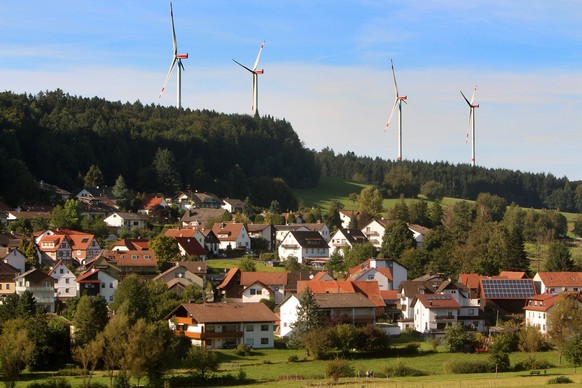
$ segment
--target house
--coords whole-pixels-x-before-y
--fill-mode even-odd
[[[54,284],[55,298],[58,300],[63,299],[67,299],[77,297],[77,291],[76,276],[65,264],[62,260],[59,260],[47,275],[51,276],[54,280]]]
[[[156,254],[154,251],[146,250],[131,250],[118,252],[109,250],[102,253],[102,256],[105,257],[108,262],[113,264],[120,270],[119,279],[121,280],[130,274],[134,274],[149,279],[158,275]]]
[[[393,280],[391,270],[388,268],[377,268],[357,266],[349,269],[348,274],[349,272],[348,280],[353,281],[372,281],[377,282],[378,286],[380,290],[393,290]]]
[[[142,205],[142,208],[137,211],[140,213],[148,215],[152,212],[154,208],[160,207],[165,208],[169,207],[169,205],[163,197],[163,196],[155,194],[157,195],[150,195],[146,196]]]
[[[118,211],[110,214],[103,220],[107,225],[109,227],[113,229],[118,233],[122,230],[131,230],[137,228],[145,228],[147,221],[147,217],[142,214],[137,213],[125,212]]]
[[[0,248],[0,260],[14,268],[20,273],[24,273],[26,268],[26,257],[17,249],[4,248]]]
[[[273,298],[276,304],[281,303],[285,296],[285,290],[288,280],[288,272],[244,272],[236,267],[229,270],[221,283],[216,288],[222,297],[231,301],[241,302],[245,303],[252,302],[260,302],[261,299],[268,299]]]
[[[344,255],[344,250],[352,248],[356,244],[360,244],[368,242],[367,238],[360,229],[351,229],[339,228],[331,238],[329,242],[330,253],[332,254],[336,252],[343,257]]]
[[[339,209],[339,214],[341,222],[342,222],[341,227],[346,229],[350,228],[350,224],[352,224],[352,220],[355,220],[357,224],[357,219],[360,213],[358,210],[349,210],[341,209],[340,211]]]
[[[217,208],[197,208],[187,209],[181,218],[181,222],[182,226],[186,228],[191,227],[204,227],[214,223],[217,220],[222,220],[224,216],[226,211],[219,207]]]
[[[222,205],[223,201],[219,197],[212,193],[194,192],[191,197],[196,208],[205,208],[220,209]]]
[[[442,280],[440,276],[436,275],[431,275],[429,276],[425,276],[412,280],[402,281],[399,286],[400,308],[402,312],[402,317],[398,322],[401,330],[414,329],[414,310],[412,306],[418,294],[434,294],[441,284]]]
[[[238,212],[238,213],[242,213],[243,211],[244,202],[239,199],[235,199],[227,198],[222,200],[222,204],[221,207],[229,212],[229,213],[234,214]]]
[[[177,242],[180,253],[183,257],[197,257],[202,260],[206,260],[208,252],[199,242],[196,238],[192,237],[174,237]]]
[[[191,339],[193,345],[213,349],[230,348],[242,344],[259,349],[274,348],[274,334],[275,324],[278,318],[264,303],[208,303],[202,304],[184,303],[172,311],[167,317],[170,329]]]
[[[333,271],[329,270],[304,269],[288,272],[287,283],[285,289],[285,295],[286,297],[292,294],[297,294],[297,289],[298,285],[301,281],[314,280],[334,280],[333,275]]]
[[[120,252],[124,251],[137,250],[149,250],[149,240],[135,239],[122,239],[113,243],[110,250]]]
[[[386,258],[369,258],[359,265],[348,270],[350,275],[350,276],[366,269],[378,269],[386,278],[390,280],[389,284],[391,285],[391,289],[399,289],[401,282],[408,280],[408,269],[394,259]],[[381,285],[383,281],[381,275],[377,280]],[[389,276],[386,270],[391,271]]]
[[[414,240],[416,241],[416,245],[417,249],[421,249],[423,241],[427,233],[430,232],[430,229],[426,227],[416,224],[408,224],[408,229],[412,232]]]
[[[93,297],[101,295],[109,304],[113,302],[113,296],[118,286],[119,280],[101,269],[91,268],[80,275],[76,279],[78,286],[78,296],[86,295]]]
[[[523,307],[529,299],[537,294],[533,279],[511,279],[495,277],[480,278],[480,289],[481,309],[499,310],[501,314],[521,314],[523,311]]]
[[[529,298],[524,308],[525,314],[525,322],[526,326],[530,326],[537,327],[542,334],[547,334],[550,327],[547,320],[552,309],[562,293],[556,293],[552,294],[548,293],[543,294],[539,294]],[[582,295],[578,292],[567,292],[570,296],[578,300],[579,312],[582,311]]]
[[[85,197],[78,199],[81,207],[81,215],[84,217],[100,218],[104,218],[108,215],[119,210],[119,207],[114,201],[107,197]]]
[[[203,289],[205,286],[205,276],[206,263],[202,262],[198,262],[199,266],[199,270],[198,273],[191,272],[187,265],[181,265],[186,262],[175,262],[174,265],[154,278],[153,280],[165,283],[168,289],[180,296],[185,288],[191,285],[196,285]],[[204,265],[204,272],[202,272],[202,265]],[[195,264],[197,262],[189,262]]]
[[[219,223],[215,223],[212,230],[220,242],[219,249],[228,250],[237,248],[250,249],[251,243],[245,224],[234,222],[221,222]]]
[[[20,295],[26,291],[31,292],[36,302],[37,307],[42,308],[47,312],[51,313],[55,313],[54,279],[50,276],[42,271],[37,269],[32,269],[24,273],[15,277],[16,289],[15,288],[16,294]]]
[[[329,259],[329,247],[327,242],[318,231],[290,231],[285,237],[279,246],[278,250],[279,258],[282,260],[286,260],[290,257],[295,257],[299,263],[304,264],[318,263],[321,264],[327,262]]]
[[[538,272],[533,279],[538,293],[543,294],[548,293],[553,294],[568,291],[575,292],[582,291],[582,272]]]
[[[12,223],[11,222],[23,219],[27,220],[38,219],[44,219],[49,220],[51,214],[50,210],[42,211],[37,211],[17,210],[5,211],[6,215],[7,213],[6,222],[8,224]]]
[[[293,224],[289,225],[274,225],[275,232],[276,246],[278,247],[289,232],[294,231],[310,231],[307,227],[302,224]]]
[[[343,323],[347,323],[355,325],[361,325],[374,324],[376,315],[375,313],[376,305],[363,295],[359,293],[319,294],[314,293],[314,297],[320,308],[320,312],[327,326]],[[300,306],[300,296],[296,295],[290,295],[284,300],[280,306],[280,336],[287,337],[292,334],[293,326],[297,320],[297,311]]]
[[[40,234],[36,239],[36,243],[44,258],[48,258],[54,262],[61,260],[69,262],[73,259],[79,263],[84,264],[100,254],[101,249],[94,235],[67,229],[50,229]]]
[[[270,224],[247,224],[246,226],[251,239],[263,239],[267,242],[267,246],[269,251],[274,251],[276,244],[276,234],[274,226]]]
[[[205,245],[205,236],[202,232],[203,228],[195,227],[187,227],[189,228],[167,229],[163,235],[176,238],[195,238],[202,247],[206,246]]]
[[[39,183],[39,190],[43,191],[49,195],[49,199],[51,203],[64,202],[72,197],[72,193],[57,186],[49,184],[41,180]]]
[[[15,268],[8,264],[0,261],[0,297],[16,293],[16,285],[15,278],[19,275],[19,271]]]

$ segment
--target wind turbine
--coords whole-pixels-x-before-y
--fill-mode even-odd
[[[252,69],[245,66],[233,59],[233,61],[245,69],[252,73],[252,89],[253,99],[252,110],[255,116],[258,114],[258,75],[263,74],[264,70],[263,69],[257,70],[261,54],[264,47],[265,41],[263,41],[260,47],[256,60]]]
[[[472,151],[471,158],[471,162],[472,166],[475,166],[475,114],[474,112],[475,108],[479,108],[479,104],[474,104],[474,100],[477,88],[477,86],[475,86],[470,102],[465,96],[462,91],[459,91],[469,106],[470,109],[469,112],[468,130],[466,136],[466,142],[470,141],[469,140],[469,128],[472,132],[471,139]]]
[[[391,64],[394,82],[395,91],[396,95],[395,101],[390,114],[389,118],[385,127],[385,131],[388,129],[390,122],[395,111],[397,107],[399,112],[398,119],[398,153],[397,160],[400,161],[402,160],[402,102],[406,103],[407,96],[400,96],[397,85],[393,62],[391,59]]]
[[[189,54],[178,54],[177,44],[174,23],[172,4],[170,1],[170,13],[172,25],[173,47],[173,56],[171,64],[163,85],[160,93],[159,98],[161,97],[164,92],[167,83],[173,71],[176,62],[178,63],[177,78],[177,108],[181,108],[181,74],[182,70],[185,70],[182,63],[182,59],[187,59]]]

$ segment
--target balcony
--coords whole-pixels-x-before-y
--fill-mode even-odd
[[[244,333],[239,331],[235,332],[195,332],[176,330],[175,333],[177,335],[183,335],[191,339],[201,340],[223,338],[221,339],[230,338],[242,338]]]
[[[281,248],[282,247],[285,249],[291,250],[295,250],[299,249],[299,245],[295,244],[281,244]]]
[[[452,322],[456,321],[456,316],[452,314],[448,314],[444,315],[438,315],[434,317],[433,322],[439,323],[440,322]]]
[[[192,325],[193,323],[193,318],[187,317],[175,317],[175,320],[176,324],[181,324]]]

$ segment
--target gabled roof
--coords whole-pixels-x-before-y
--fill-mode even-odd
[[[526,273],[525,272],[511,271],[501,271],[501,272],[498,276],[499,278],[516,279],[527,279],[528,277]]]
[[[380,290],[380,293],[385,302],[393,302],[398,303],[399,301],[398,290]]]
[[[18,270],[12,266],[2,261],[0,261],[0,275],[8,275],[8,276],[13,278],[18,274]]]
[[[108,217],[112,216],[115,214],[121,218],[125,220],[135,220],[139,221],[140,220],[145,221],[149,219],[141,213],[126,212],[116,211],[108,215]]]
[[[225,276],[220,284],[215,288],[220,289],[227,287],[229,284],[241,270],[237,267],[234,267],[229,270]]]
[[[272,226],[270,225],[272,224],[248,224],[246,225],[248,233],[254,233],[261,232],[266,229]]]
[[[361,213],[357,210],[350,210],[343,209],[339,210],[339,213],[345,216],[350,218],[354,216],[354,215],[356,216],[360,214]]]
[[[242,288],[241,292],[255,285],[257,285],[264,289],[268,291],[269,294],[274,294],[274,290],[271,287],[271,286],[264,283],[258,280],[254,282],[251,282],[253,283],[247,285]]]
[[[182,222],[189,223],[197,222],[198,224],[203,225],[208,221],[212,219],[220,218],[225,214],[226,210],[222,208],[196,208],[192,209],[187,209],[181,219]]]
[[[426,308],[431,309],[457,309],[461,306],[459,304],[453,296],[449,294],[415,294],[416,301],[412,305],[413,308],[418,301]]]
[[[100,283],[100,279],[99,281],[98,276],[99,269],[91,269],[86,271],[77,277],[76,280],[77,283]]]
[[[328,293],[332,294],[347,293],[352,293],[356,292],[353,283],[349,281],[340,281],[334,280],[330,281],[312,280],[305,281],[297,281],[297,293],[301,294],[308,286],[312,293],[317,294],[323,294]]]
[[[536,295],[535,286],[532,279],[512,279],[490,278],[483,278],[480,280],[481,288],[481,297],[488,299],[526,299]]]
[[[304,248],[320,248],[329,249],[328,244],[319,232],[315,231],[290,231],[289,233],[293,236],[299,245]]]
[[[122,239],[115,242],[112,247],[113,251],[115,247],[124,247],[128,249],[126,250],[148,250],[149,248],[149,240],[133,239]]]
[[[172,311],[165,319],[169,319],[175,316],[187,316],[192,317],[195,322],[204,324],[215,323],[228,323],[251,322],[276,322],[278,319],[277,315],[270,310],[264,303],[206,303],[202,304],[184,303]]]
[[[582,287],[582,272],[538,272],[537,275],[546,287]]]
[[[199,229],[194,227],[195,228],[185,228],[171,229],[167,229],[164,233],[165,236],[174,237],[193,237],[198,233]]]
[[[364,243],[369,241],[365,234],[363,233],[361,229],[353,228],[354,229],[343,228],[339,228],[334,237],[336,238],[338,234],[344,237],[351,244]]]
[[[245,287],[250,285],[258,281],[266,285],[271,286],[278,286],[287,284],[288,276],[288,272],[265,272],[262,271],[258,272],[241,272],[240,280],[240,284]]]
[[[350,279],[357,279],[361,278],[366,275],[370,272],[377,272],[385,276],[388,280],[392,281],[393,279],[392,271],[388,268],[370,268],[357,266],[351,268],[348,270]]]
[[[54,279],[47,274],[42,271],[38,269],[32,269],[20,275],[15,277],[15,280],[23,278],[27,281],[32,285],[39,284],[46,281],[51,281],[49,282],[54,283]]]
[[[243,230],[246,230],[243,223],[231,222],[223,222],[219,223],[215,223],[212,228],[212,230],[217,237],[221,241],[236,241],[239,236]]]
[[[524,310],[533,311],[547,312],[550,308],[554,306],[561,294],[539,294],[541,295],[536,295],[528,299]],[[565,294],[575,297],[582,304],[582,294],[578,293],[565,292]]]
[[[459,275],[459,282],[463,284],[469,288],[473,290],[478,290],[480,286],[480,280],[481,276],[478,274],[466,274],[464,273]]]
[[[187,255],[192,256],[203,256],[208,253],[206,249],[202,246],[200,244],[196,238],[192,237],[174,237],[178,243],[186,253]]]

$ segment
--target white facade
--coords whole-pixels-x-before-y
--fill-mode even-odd
[[[373,246],[377,249],[381,248],[385,227],[377,220],[373,219],[366,225],[361,229],[364,234],[368,239]]]
[[[273,292],[266,286],[259,282],[256,282],[251,285],[245,288],[242,293],[242,303],[257,303],[264,299],[269,299],[274,296]]]
[[[323,246],[316,246],[312,247],[308,246],[302,246],[297,240],[292,232],[289,232],[285,237],[279,246],[278,253],[280,259],[285,260],[292,256],[297,258],[298,262],[302,264],[310,260],[329,260],[329,248],[327,245]]]
[[[46,278],[38,284],[32,284],[27,278],[27,274],[29,274],[33,271],[39,271],[37,270],[31,270],[15,278],[16,287],[15,288],[16,294],[20,295],[27,291],[31,292],[36,302],[36,306],[44,308],[47,312],[51,313],[55,312],[54,281],[51,277],[45,274]]]
[[[370,268],[390,268],[392,275],[392,289],[399,289],[401,283],[407,280],[407,269],[396,261],[391,259],[380,259],[372,258],[368,260]]]
[[[383,273],[376,268],[368,268],[370,269],[365,269],[350,277],[352,279],[355,281],[377,281],[379,290],[392,290],[392,281]]]
[[[297,310],[300,305],[300,300],[294,295],[290,295],[280,306],[279,316],[280,318],[280,337],[286,337],[291,334],[293,325],[297,320]]]
[[[103,221],[110,227],[121,229],[122,228],[130,229],[137,228],[145,228],[146,224],[146,218],[140,215],[133,213],[129,213],[115,212],[106,217]]]
[[[55,298],[59,299],[68,298],[72,298],[78,296],[77,292],[78,292],[76,280],[76,276],[60,261],[53,269],[50,273],[50,276],[55,280],[54,287],[55,294]]]
[[[4,259],[4,262],[15,268],[20,273],[24,273],[25,271],[25,262],[26,258],[25,257],[18,249],[12,249],[7,255]]]

